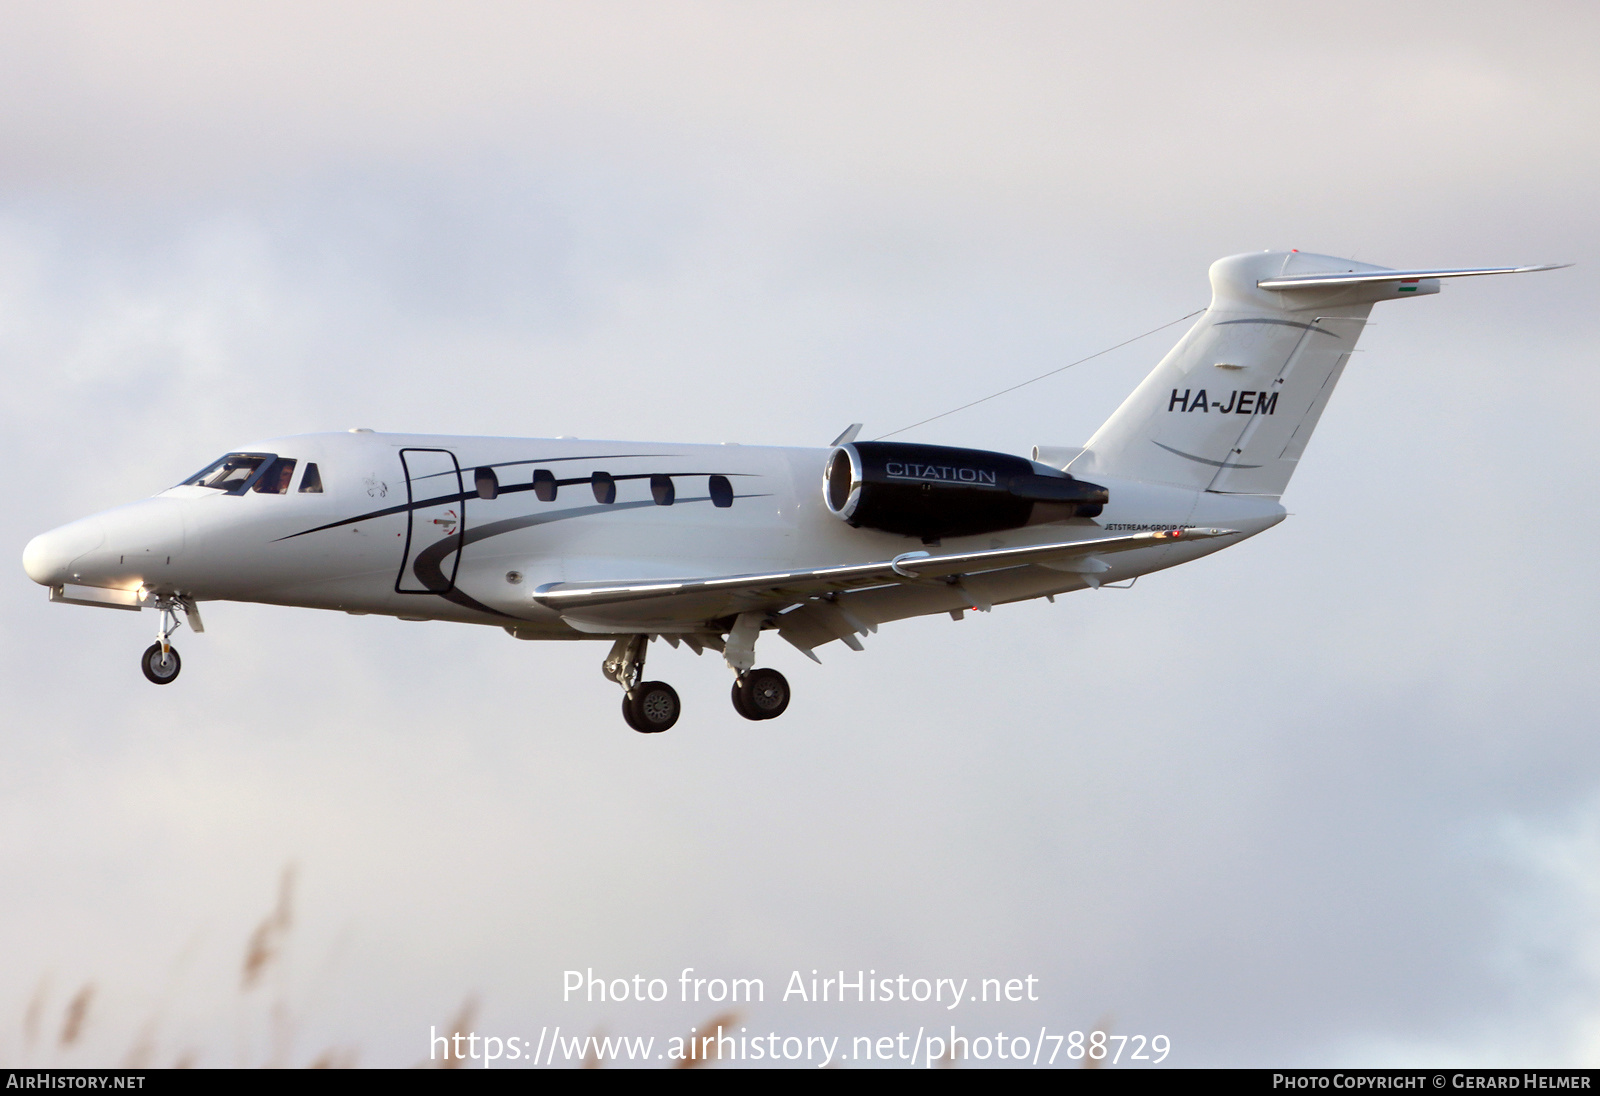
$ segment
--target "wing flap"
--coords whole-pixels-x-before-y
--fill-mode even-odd
[[[543,584],[532,593],[535,601],[594,630],[602,626],[628,629],[651,623],[663,631],[670,622],[702,621],[747,611],[779,609],[824,595],[879,586],[936,582],[1031,565],[1049,566],[1082,557],[1163,546],[1178,541],[1239,535],[1236,530],[1191,528],[1153,531],[1073,541],[938,555],[924,551],[905,553],[888,560],[801,570],[682,579],[623,582],[567,582]]]

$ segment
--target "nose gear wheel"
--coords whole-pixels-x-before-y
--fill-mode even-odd
[[[161,643],[157,642],[145,650],[141,658],[141,667],[146,678],[151,682],[158,685],[169,684],[177,678],[181,669],[181,660],[175,648]]]

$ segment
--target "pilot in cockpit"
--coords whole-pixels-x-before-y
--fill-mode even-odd
[[[263,494],[286,494],[290,485],[297,462],[293,459],[277,458],[273,463],[262,475],[253,488],[255,492]]]
[[[269,489],[272,494],[286,494],[293,476],[295,464],[294,460],[279,460],[278,468],[274,470],[275,476],[270,473],[268,478],[275,478],[275,485]]]

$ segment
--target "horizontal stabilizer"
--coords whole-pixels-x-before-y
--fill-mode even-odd
[[[1546,264],[1516,267],[1410,270],[1374,270],[1287,275],[1259,280],[1256,284],[1260,289],[1286,290],[1368,284],[1392,281],[1404,281],[1546,271],[1568,267],[1573,264]]]

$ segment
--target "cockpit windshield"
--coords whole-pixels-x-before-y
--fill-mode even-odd
[[[270,494],[285,494],[291,482],[297,461],[295,459],[278,457],[272,460],[264,472],[256,481],[251,489],[257,493]]]
[[[197,486],[213,488],[232,495],[243,495],[264,465],[279,463],[275,455],[260,453],[233,453],[224,456],[183,482],[183,486]],[[294,464],[288,461],[291,471]]]

